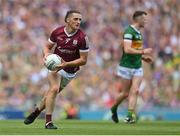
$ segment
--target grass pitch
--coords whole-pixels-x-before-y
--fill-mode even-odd
[[[144,122],[141,121],[136,124],[125,124],[122,122],[115,124],[111,121],[90,121],[70,120],[64,120],[53,122],[60,128],[56,130],[48,130],[44,129],[44,120],[36,120],[33,124],[29,125],[24,125],[23,120],[0,120],[0,135],[180,135],[180,121],[178,122],[156,121],[148,121]]]

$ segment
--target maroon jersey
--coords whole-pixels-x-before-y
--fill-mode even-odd
[[[80,58],[80,52],[88,52],[89,50],[89,44],[87,36],[83,33],[80,29],[75,32],[72,34],[68,34],[65,29],[65,26],[61,27],[59,27],[52,32],[50,36],[49,41],[50,43],[54,44],[55,48],[53,53],[57,54],[58,55],[64,60],[67,62],[75,60],[79,58]],[[67,67],[63,69],[69,73],[74,73],[79,70],[79,67]]]

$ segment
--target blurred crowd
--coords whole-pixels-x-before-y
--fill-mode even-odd
[[[81,70],[78,74],[77,78],[72,81],[57,98],[56,110],[65,109],[72,113],[78,110],[79,107],[94,110],[106,108],[107,110],[112,105],[122,85],[119,79],[116,75],[116,68],[122,53],[121,44],[123,30],[131,23],[131,16],[135,10],[144,10],[148,12],[148,22],[143,32],[144,38],[144,47],[153,47],[153,54],[154,62],[151,66],[143,62],[144,70],[144,75],[139,94],[138,105],[139,110],[157,107],[180,108],[180,20],[180,1],[178,0],[0,0],[0,88],[0,109],[18,109],[26,111],[33,109],[35,105],[39,103],[44,93],[48,90],[47,77],[47,70],[43,65],[42,48],[46,43],[52,30],[60,25],[64,25],[64,17],[67,11],[71,9],[78,9],[83,15],[82,29],[87,33],[91,43],[88,61],[87,65],[81,68]],[[124,102],[121,107],[126,106],[127,102]],[[71,107],[77,107],[72,109]]]

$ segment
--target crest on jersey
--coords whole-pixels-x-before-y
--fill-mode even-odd
[[[73,40],[73,45],[77,45],[78,40],[77,42],[77,40]]]
[[[138,39],[139,39],[139,35],[134,36]]]
[[[137,40],[138,39],[142,39],[141,35],[136,35]]]

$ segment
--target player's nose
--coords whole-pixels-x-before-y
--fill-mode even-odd
[[[81,19],[79,19],[77,21],[79,25],[81,23]]]

